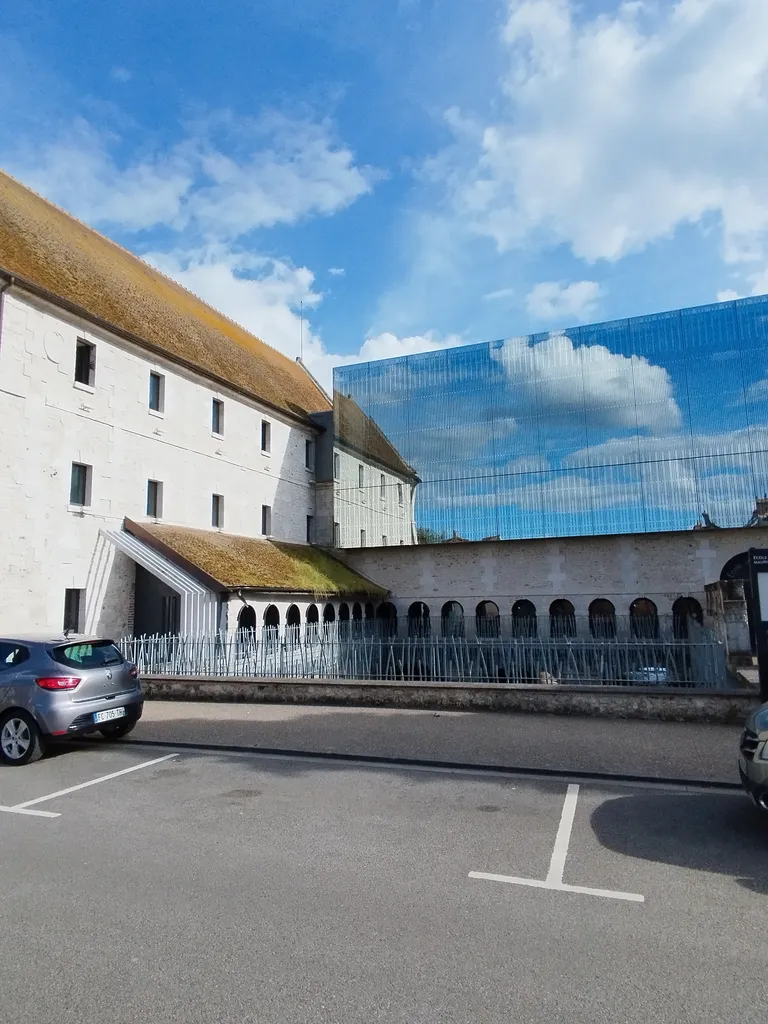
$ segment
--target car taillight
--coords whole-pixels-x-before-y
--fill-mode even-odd
[[[137,678],[139,674],[137,667],[134,665],[130,667],[129,671],[129,675],[133,678]]]
[[[78,677],[65,676],[63,677],[44,677],[36,679],[36,684],[43,689],[52,691],[63,690],[70,690],[76,688],[82,680]]]

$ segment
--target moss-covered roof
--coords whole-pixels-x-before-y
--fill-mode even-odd
[[[126,520],[126,529],[153,546],[171,560],[183,566],[188,563],[227,590],[249,589],[313,594],[319,596],[386,596],[386,589],[368,580],[325,551],[311,546],[231,535],[216,531],[195,529],[162,524],[136,524]]]
[[[379,426],[370,416],[366,415],[360,407],[351,397],[334,391],[334,430],[337,442],[353,450],[404,477],[418,479],[415,470],[404,460]]]
[[[126,250],[74,218],[0,171],[0,269],[19,278],[19,285],[29,284],[72,306],[86,316],[106,323],[114,330],[227,383],[266,404],[303,419],[311,413],[330,409],[328,399],[300,364],[289,359]]]

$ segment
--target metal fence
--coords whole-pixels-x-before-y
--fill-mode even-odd
[[[729,687],[724,646],[711,634],[696,623],[689,623],[686,637],[680,637],[657,622],[647,635],[617,628],[608,635],[581,635],[578,630],[555,630],[554,635],[455,635],[399,635],[398,623],[379,624],[366,631],[363,624],[341,622],[204,636],[156,636],[122,640],[122,652],[146,675],[166,675],[303,679],[416,681],[427,683],[447,681],[469,684],[510,683],[701,687],[721,690]]]

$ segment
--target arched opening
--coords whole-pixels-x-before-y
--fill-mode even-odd
[[[659,631],[659,623],[657,607],[652,600],[643,597],[635,599],[630,606],[629,614],[630,620],[630,628],[633,636],[642,639],[654,639],[658,637]]]
[[[289,607],[286,614],[286,626],[293,628],[299,627],[301,622],[301,615],[298,607],[294,604]]]
[[[679,597],[672,606],[673,620],[673,633],[676,639],[688,639],[690,630],[689,625],[691,621],[703,626],[703,610],[700,604],[694,597]]]
[[[589,605],[589,629],[592,636],[598,639],[611,639],[616,637],[616,617],[615,608],[611,601],[604,599],[596,599]]]
[[[731,558],[723,567],[720,574],[720,581],[732,581],[749,580],[750,576],[749,563],[749,556],[748,552],[743,552]]]
[[[482,601],[477,605],[476,612],[476,632],[479,637],[498,637],[500,634],[500,614],[498,606],[492,601]]]
[[[441,611],[441,619],[442,635],[445,637],[464,637],[464,610],[461,604],[455,601],[449,601],[444,604]]]
[[[425,637],[429,636],[431,632],[430,611],[428,606],[422,602],[415,602],[408,608],[408,637]]]
[[[279,611],[275,605],[269,605],[264,612],[263,622],[266,629],[279,629],[280,621],[280,616]]]
[[[333,604],[327,603],[323,610],[323,623],[328,624],[335,622],[336,618],[336,613]]]
[[[255,630],[257,621],[255,609],[249,605],[245,605],[240,611],[238,615],[238,630]]]
[[[376,616],[377,630],[382,636],[393,637],[397,636],[397,612],[395,606],[390,602],[383,602],[376,610]]]
[[[755,623],[758,617],[752,592],[749,558],[749,552],[743,552],[729,559],[723,567],[720,574],[720,581],[735,584],[735,585],[728,597],[739,599],[742,591],[745,600],[749,626],[751,648],[754,653],[756,648]]]
[[[537,620],[537,612],[534,603],[526,599],[522,599],[515,602],[511,609],[512,617],[512,629],[515,636],[522,637],[536,637],[538,633]]]
[[[339,607],[339,612],[338,617],[340,622],[348,622],[350,618],[350,611],[348,603],[342,603]]]
[[[362,620],[363,616],[363,612],[361,604],[359,602],[355,602],[352,609],[352,617],[353,621],[357,622]]]
[[[558,599],[551,603],[549,610],[550,624],[550,636],[556,638],[570,638],[576,636],[576,623],[574,606],[566,599]]]
[[[319,625],[319,612],[317,607],[315,604],[311,604],[307,609],[306,614],[306,636],[309,638],[317,637]]]

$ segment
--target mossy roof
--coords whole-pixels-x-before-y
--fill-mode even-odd
[[[88,318],[94,319],[174,360],[181,361],[204,374],[213,376],[255,399],[301,419],[331,408],[327,397],[302,366],[266,344],[131,253],[39,196],[0,170],[0,269],[55,299],[60,299]]]
[[[311,546],[232,535],[212,530],[195,529],[163,524],[136,524],[126,521],[126,530],[149,542],[168,558],[183,566],[186,562],[227,590],[246,589],[313,594],[319,596],[386,596],[386,589],[368,580],[322,549]]]

